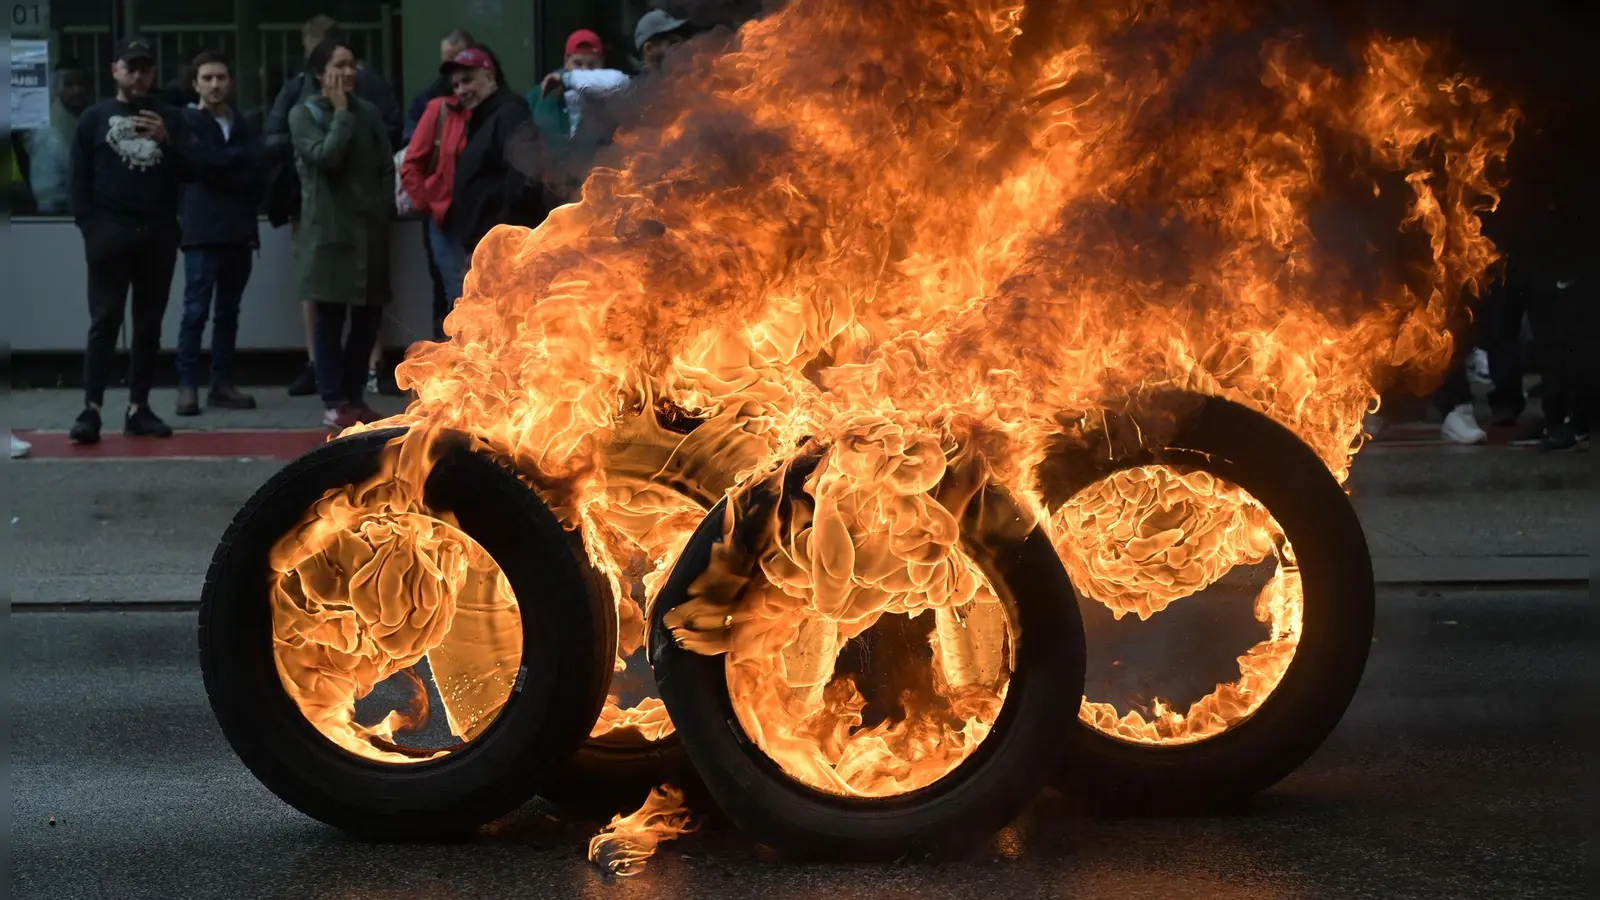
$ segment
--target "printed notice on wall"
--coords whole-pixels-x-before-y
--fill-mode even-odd
[[[44,40],[25,40],[11,39],[10,44],[10,127],[15,130],[48,128],[50,107],[48,42]]]

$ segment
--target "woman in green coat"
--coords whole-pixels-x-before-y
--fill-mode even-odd
[[[352,50],[336,39],[323,42],[308,56],[308,71],[322,89],[289,113],[289,127],[302,187],[302,207],[297,253],[297,278],[301,298],[315,304],[314,360],[318,387],[325,406],[324,424],[340,429],[379,417],[363,400],[368,357],[378,338],[383,304],[389,299],[389,227],[394,214],[394,167],[385,127],[377,107],[352,93],[357,72]]]

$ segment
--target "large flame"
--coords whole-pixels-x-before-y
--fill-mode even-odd
[[[1006,642],[980,578],[956,549],[959,528],[935,495],[957,461],[1021,499],[1061,542],[1081,588],[1116,609],[1148,615],[1242,562],[1279,553],[1280,569],[1257,603],[1273,637],[1241,658],[1243,679],[1184,716],[1163,708],[1152,723],[1085,706],[1085,717],[1133,740],[1195,740],[1248,713],[1280,678],[1299,631],[1297,568],[1266,513],[1214,479],[1128,472],[1055,511],[1045,509],[1039,467],[1064,420],[1125,409],[1155,388],[1172,387],[1232,398],[1292,428],[1342,480],[1360,443],[1362,417],[1391,385],[1425,386],[1446,368],[1454,350],[1450,331],[1497,258],[1479,217],[1499,201],[1493,174],[1510,145],[1514,114],[1422,42],[1366,35],[1352,42],[1259,23],[1248,4],[1113,0],[1036,9],[979,0],[810,0],[794,3],[678,59],[644,95],[645,112],[618,133],[615,157],[536,230],[499,227],[482,242],[442,343],[418,345],[398,373],[418,398],[396,423],[430,423],[474,433],[515,460],[612,581],[624,630],[618,657],[635,650],[651,593],[704,505],[776,469],[808,439],[833,449],[805,485],[807,515],[756,549],[761,568],[704,648],[724,650],[742,724],[788,749],[796,776],[843,793],[888,793],[938,777],[974,744],[1000,698],[993,654]],[[982,621],[981,661],[938,665],[948,699],[978,684],[982,708],[898,742],[861,725],[852,683],[829,676],[839,649],[868,622],[932,610],[939,661],[951,653],[952,624]],[[595,729],[668,727],[658,707],[610,711]],[[840,767],[850,746],[870,744],[865,764]]]

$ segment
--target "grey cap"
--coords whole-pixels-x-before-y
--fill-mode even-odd
[[[689,20],[675,17],[663,10],[656,9],[646,13],[638,22],[635,29],[635,41],[636,49],[642,50],[643,44],[660,35],[676,30],[689,24]]]

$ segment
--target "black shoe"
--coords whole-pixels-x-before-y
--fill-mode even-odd
[[[153,413],[147,405],[129,411],[125,419],[124,434],[129,436],[166,438],[172,436],[173,432],[172,428]]]
[[[1539,418],[1529,422],[1513,435],[1509,443],[1513,446],[1539,446],[1547,437],[1546,427],[1543,419]]]
[[[90,445],[99,443],[102,424],[100,415],[98,410],[92,407],[86,407],[76,419],[69,433],[70,443],[77,445]]]
[[[1563,423],[1549,428],[1545,437],[1538,445],[1541,452],[1548,452],[1568,450],[1575,448],[1579,442],[1579,436],[1576,429],[1569,423]]]
[[[318,390],[314,368],[309,362],[288,388],[288,395],[293,396],[307,396],[316,394]]]
[[[255,398],[240,391],[234,385],[223,385],[213,387],[206,398],[209,406],[217,408],[235,410],[251,410],[257,407]]]
[[[179,387],[175,411],[178,416],[198,416],[201,412],[198,400],[197,388],[189,387]]]

